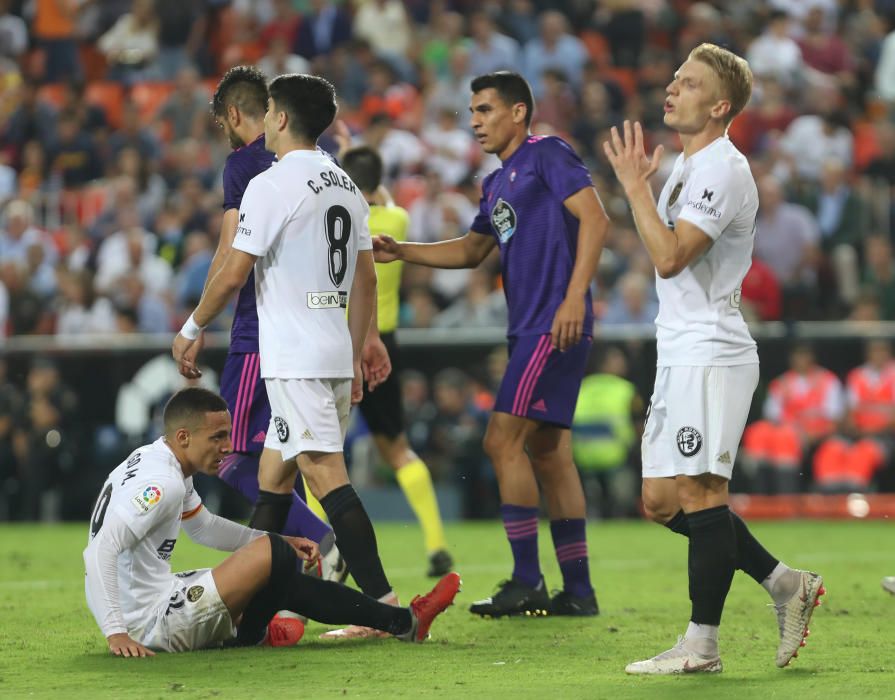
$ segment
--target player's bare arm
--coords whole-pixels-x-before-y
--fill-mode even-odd
[[[611,142],[604,142],[604,150],[630,204],[638,232],[660,277],[669,278],[677,275],[711,246],[712,239],[696,226],[683,220],[678,220],[676,228],[672,230],[660,219],[648,180],[658,169],[663,150],[660,144],[649,159],[645,154],[642,128],[639,122],[632,124],[627,119],[624,123],[624,139],[614,126],[611,131]]]
[[[378,236],[373,238],[373,248],[376,262],[385,263],[397,260],[437,268],[475,268],[484,260],[497,244],[492,236],[469,231],[465,235],[448,241],[428,243],[398,242],[388,236]]]
[[[557,310],[551,330],[553,348],[563,351],[577,344],[585,332],[583,325],[586,311],[585,306],[586,293],[594,277],[609,227],[609,220],[594,188],[588,186],[564,200],[564,205],[579,221],[579,227],[576,260],[564,300]]]
[[[392,370],[392,366],[388,351],[380,336],[378,322],[378,304],[374,304],[370,328],[363,348],[361,361],[363,376],[369,390],[372,391],[389,377]]]
[[[210,264],[203,291],[205,292],[214,276],[220,271],[231,249],[237,228],[239,211],[236,207],[225,211],[219,235],[218,244]],[[179,369],[182,375],[188,378],[196,378],[202,375],[198,368],[197,357],[204,344],[204,331],[185,354],[183,358],[192,365],[193,369],[187,369],[185,365],[180,364]]]
[[[251,254],[238,250],[231,250],[222,267],[209,283],[196,309],[175,339],[172,348],[172,354],[183,374],[196,372],[195,358],[191,359],[187,356],[187,352],[195,342],[201,330],[220,314],[233,294],[245,284],[257,258]],[[196,376],[190,374],[184,376]]]
[[[347,321],[352,342],[355,374],[352,386],[352,403],[358,403],[362,397],[362,379],[361,358],[368,333],[372,330],[372,320],[377,298],[377,281],[372,251],[367,250],[358,252],[356,269],[349,300]]]

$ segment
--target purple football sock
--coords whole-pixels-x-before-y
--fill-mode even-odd
[[[541,574],[538,557],[538,508],[512,505],[501,505],[501,514],[508,539],[513,553],[514,563],[513,578],[533,588],[538,586],[541,579]]]
[[[557,558],[562,573],[564,584],[564,590],[577,597],[588,597],[594,593],[591,585],[588,564],[588,556],[585,530],[586,522],[584,518],[579,519],[561,519],[551,521],[551,531]]]
[[[219,478],[240,493],[251,503],[256,503],[259,491],[257,474],[260,454],[244,453],[233,453],[226,457],[218,473]],[[282,534],[293,536],[302,536],[321,544],[333,530],[313,513],[297,492],[293,489],[292,502]],[[296,483],[300,483],[300,476]]]

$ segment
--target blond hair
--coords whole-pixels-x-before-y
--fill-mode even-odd
[[[702,62],[710,68],[719,79],[722,97],[730,101],[730,108],[724,119],[727,126],[744,108],[751,97],[753,78],[751,70],[746,60],[725,49],[710,43],[704,43],[691,50],[688,59]]]

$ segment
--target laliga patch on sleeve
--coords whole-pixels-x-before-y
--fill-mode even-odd
[[[160,486],[154,485],[147,485],[144,490],[133,497],[132,502],[139,513],[147,513],[161,501],[163,497],[163,492]]]

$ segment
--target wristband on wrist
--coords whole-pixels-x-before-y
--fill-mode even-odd
[[[180,335],[189,340],[196,340],[204,327],[198,325],[194,318],[194,314],[191,314],[184,324],[180,331]]]

